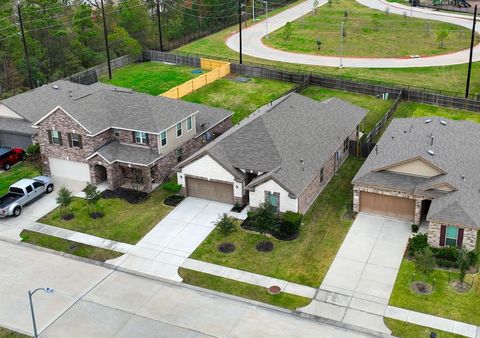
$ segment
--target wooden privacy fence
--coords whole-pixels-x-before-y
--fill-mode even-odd
[[[215,81],[230,74],[230,63],[221,61],[200,58],[200,67],[203,69],[210,70],[210,72],[201,75],[197,77],[171,89],[165,92],[160,95],[169,98],[178,99],[191,93],[198,89]]]

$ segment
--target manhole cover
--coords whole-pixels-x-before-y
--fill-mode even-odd
[[[68,249],[71,250],[75,250],[77,247],[77,245],[75,244],[73,244],[69,246]]]
[[[268,288],[268,292],[271,294],[279,294],[281,292],[281,288],[279,286],[273,285],[275,286],[271,286]]]

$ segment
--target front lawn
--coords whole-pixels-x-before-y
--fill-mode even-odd
[[[67,253],[78,256],[104,262],[110,259],[116,258],[122,255],[122,253],[117,252],[75,242],[64,239],[27,230],[23,230],[20,234],[22,241],[28,243],[54,250]]]
[[[217,291],[222,292],[241,297],[293,310],[308,305],[311,301],[311,299],[290,294],[282,293],[275,295],[268,293],[267,289],[262,287],[212,275],[183,268],[179,268],[179,275],[183,278],[183,282],[189,284]]]
[[[164,199],[172,193],[159,188],[152,192],[147,200],[137,204],[131,204],[122,199],[117,198],[109,199],[101,199],[98,204],[101,211],[102,209],[105,217],[93,219],[89,216],[85,200],[81,198],[74,198],[70,208],[75,216],[72,220],[66,221],[61,219],[59,207],[57,208],[39,220],[39,222],[108,239],[131,244],[135,244],[161,220],[170,212],[173,208],[163,204]]]
[[[403,338],[426,338],[430,337],[430,333],[434,331],[437,335],[436,338],[460,338],[464,337],[464,336],[451,333],[414,324],[406,322],[385,317],[384,321],[387,327],[392,331],[392,335],[396,337]]]
[[[344,91],[324,88],[315,86],[311,86],[303,90],[301,94],[320,101],[333,97],[336,97],[369,110],[365,118],[364,127],[362,131],[366,133],[370,132],[378,122],[386,113],[392,105],[394,101],[393,99],[385,100],[380,99],[373,96],[348,92]]]
[[[318,287],[322,281],[353,221],[343,217],[347,209],[347,205],[352,199],[352,190],[351,181],[353,177],[363,163],[363,159],[349,158],[334,177],[321,194],[304,218],[299,237],[292,241],[280,241],[273,238],[274,248],[272,252],[264,253],[256,251],[255,245],[264,238],[260,235],[248,233],[241,228],[229,236],[227,240],[235,244],[237,250],[229,255],[218,252],[217,246],[225,240],[223,236],[217,231],[213,231],[194,252],[190,257],[200,260],[230,267],[314,287]]]
[[[235,124],[242,120],[258,108],[279,97],[294,86],[294,83],[258,78],[249,78],[250,80],[246,82],[235,81],[235,78],[242,75],[233,74],[226,78],[220,79],[182,98],[184,100],[216,107],[221,107],[233,111],[232,123]]]
[[[476,325],[480,325],[480,317],[477,310],[480,309],[480,281],[477,273],[473,289],[466,293],[457,293],[449,284],[449,272],[441,270],[435,270],[430,277],[428,281],[431,285],[435,279],[433,292],[429,295],[420,295],[411,291],[410,286],[412,282],[412,277],[415,272],[415,267],[414,263],[408,260],[404,259],[401,265],[390,300],[390,305],[447,318]],[[451,281],[458,279],[457,273],[451,273]],[[470,281],[475,277],[467,274],[467,280]],[[417,272],[417,280],[421,278]]]
[[[107,76],[102,76],[99,80],[104,83],[135,90],[135,91],[149,94],[157,96],[187,81],[200,75],[191,72],[196,68],[180,65],[173,65],[156,62],[146,62],[144,63],[134,63],[114,70],[112,76],[112,80],[109,80]]]
[[[21,179],[26,178],[30,178],[41,175],[40,169],[36,166],[28,162],[23,162],[16,165],[9,170],[4,172],[0,174],[0,195],[5,194],[8,190],[9,186],[14,183]]]

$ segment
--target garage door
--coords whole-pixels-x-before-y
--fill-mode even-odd
[[[196,197],[206,199],[212,200],[225,203],[233,204],[233,184],[224,183],[216,182],[189,177],[186,177],[186,191],[188,196]]]
[[[398,218],[408,220],[413,222],[415,213],[415,200],[384,195],[366,192],[360,192],[360,211]]]
[[[59,159],[49,158],[49,162],[51,174],[52,177],[59,177],[77,180],[79,181],[90,182],[90,176],[89,165],[85,163],[63,160]]]
[[[0,146],[5,146],[18,147],[23,149],[27,149],[30,144],[32,144],[31,136],[29,135],[17,134],[14,133],[0,132]]]

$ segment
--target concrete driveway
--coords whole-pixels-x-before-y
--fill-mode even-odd
[[[409,222],[386,217],[363,213],[359,213],[340,248],[318,291],[314,301],[306,307],[302,311],[345,322],[351,324],[372,329],[380,332],[391,333],[383,323],[383,318],[409,238],[411,230]]]
[[[188,197],[183,201],[158,224],[126,254],[107,262],[132,271],[145,273],[177,281],[182,280],[177,271],[182,264],[210,233],[214,228],[214,223],[220,214],[231,211],[232,205],[192,197]]]
[[[6,238],[10,240],[20,240],[19,235],[25,225],[34,222],[48,213],[57,207],[56,199],[58,190],[63,186],[65,186],[72,191],[74,195],[82,190],[85,186],[84,182],[74,180],[59,178],[54,178],[53,180],[55,188],[53,192],[49,194],[45,194],[37,200],[23,208],[21,216],[15,217],[0,218],[0,237]]]

